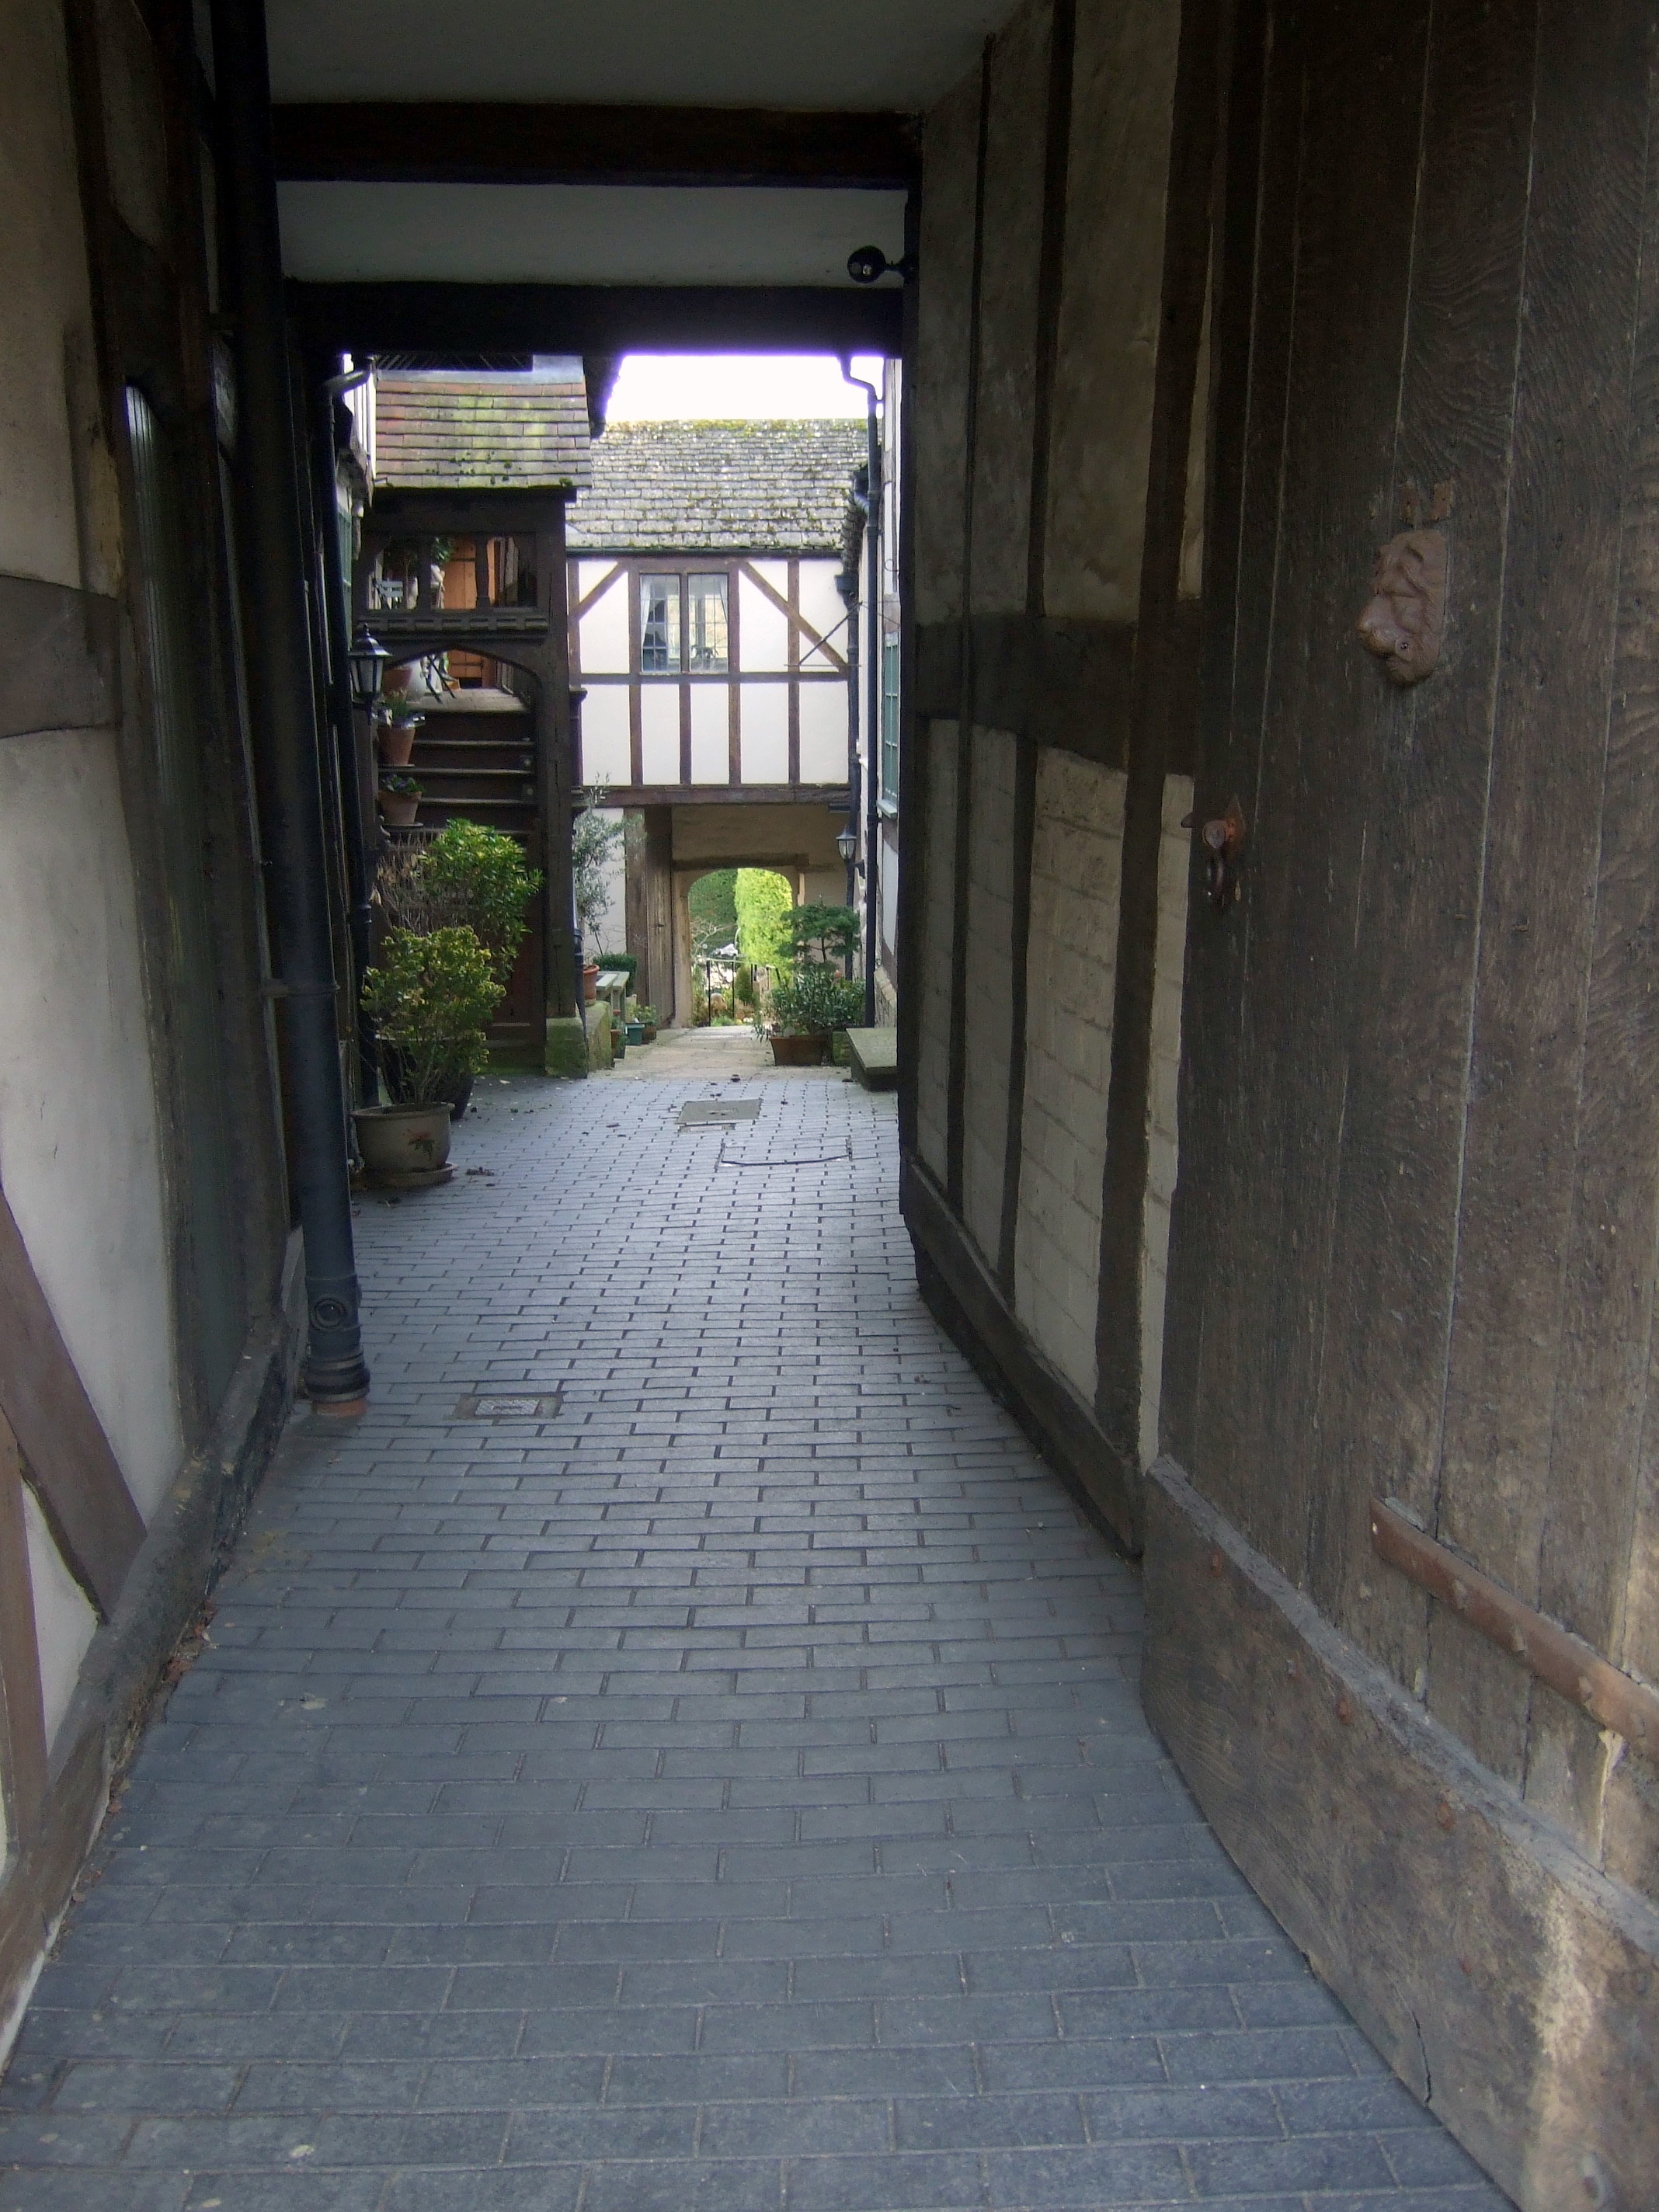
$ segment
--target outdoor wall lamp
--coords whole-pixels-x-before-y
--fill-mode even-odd
[[[884,274],[893,273],[908,281],[915,272],[915,255],[908,253],[897,261],[890,260],[881,248],[872,244],[856,248],[849,257],[847,265],[849,276],[854,283],[866,285],[874,283]]]
[[[348,655],[354,703],[362,710],[370,713],[381,695],[384,672],[391,656],[362,624],[358,627]]]
[[[842,862],[849,866],[854,862],[857,848],[857,834],[850,825],[838,834],[836,840],[838,853]]]

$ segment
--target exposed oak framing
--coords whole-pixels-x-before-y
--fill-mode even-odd
[[[767,185],[903,188],[920,168],[915,118],[902,114],[599,105],[416,101],[278,104],[273,112],[277,173],[284,179],[530,183]]]
[[[609,787],[607,802],[632,807],[712,798],[786,803],[828,799],[845,784],[803,783],[800,775],[799,702],[802,684],[847,683],[846,653],[832,641],[841,624],[823,634],[801,612],[799,556],[787,556],[787,590],[781,594],[755,564],[787,557],[773,553],[617,555],[584,551],[568,558],[571,680],[587,691],[626,686],[629,696],[630,771],[627,785]],[[639,581],[652,574],[678,576],[722,575],[727,579],[728,665],[725,671],[646,672],[642,668]],[[741,770],[739,700],[743,684],[788,684],[788,781],[782,785],[744,783]],[[676,686],[679,694],[680,783],[677,786],[648,785],[644,778],[641,700],[645,689]],[[729,691],[728,774],[725,784],[692,780],[690,697],[693,688],[722,685]],[[609,593],[620,587],[629,594],[629,672],[587,672],[580,664],[580,618]],[[739,579],[784,614],[788,626],[787,668],[745,669],[742,665]],[[582,592],[580,568],[608,560],[612,564]]]

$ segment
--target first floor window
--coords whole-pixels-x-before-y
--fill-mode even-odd
[[[681,665],[680,577],[668,574],[647,574],[640,581],[641,635],[641,667],[647,673],[678,672]]]
[[[728,668],[728,579],[725,574],[691,574],[687,580],[688,666],[694,672],[723,672]]]

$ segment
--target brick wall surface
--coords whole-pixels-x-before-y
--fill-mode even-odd
[[[994,1266],[999,1249],[1007,1127],[1007,1085],[1012,1042],[1012,827],[1016,740],[1007,732],[975,727],[973,734],[968,894],[968,952],[965,1000],[966,1061],[964,1083],[963,1214],[966,1224],[986,1258]]]
[[[1145,1199],[1142,1257],[1140,1455],[1145,1468],[1158,1454],[1164,1304],[1171,1204],[1177,1171],[1177,1102],[1191,833],[1181,825],[1194,803],[1193,779],[1172,775],[1165,779],[1159,871],[1152,1024],[1152,1062],[1148,1104],[1148,1177]]]
[[[1028,970],[1027,1048],[1015,1290],[1016,1314],[1048,1358],[1091,1401],[1096,1387],[1095,1330],[1125,786],[1124,775],[1057,750],[1047,750],[1038,766]]]
[[[922,1161],[942,1182],[946,1172],[955,825],[956,822],[957,724],[953,720],[933,720],[926,726],[925,787],[928,794],[920,850],[913,853],[908,865],[921,866],[921,922],[918,947],[919,1022],[916,1141]]]

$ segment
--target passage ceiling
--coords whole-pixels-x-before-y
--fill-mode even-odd
[[[486,5],[457,6],[454,0],[267,0],[273,94],[278,101],[469,100],[920,112],[972,65],[982,40],[1012,10],[1005,0],[486,0]]]

